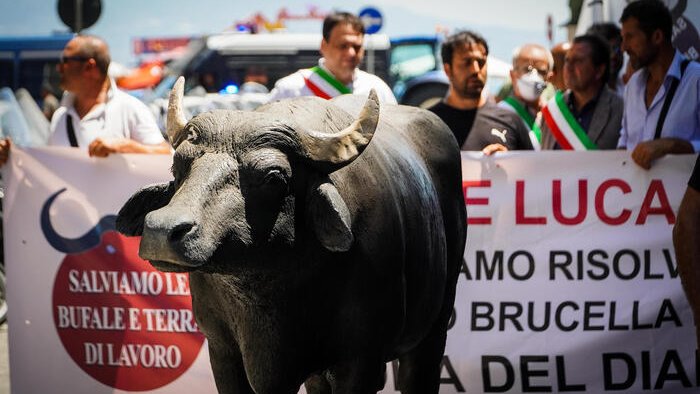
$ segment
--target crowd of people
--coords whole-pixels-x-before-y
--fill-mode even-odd
[[[568,150],[629,149],[634,162],[649,170],[654,160],[671,153],[692,153],[700,150],[700,113],[686,108],[698,108],[700,76],[700,64],[686,60],[672,45],[672,16],[662,1],[644,0],[628,4],[620,18],[621,29],[612,23],[595,24],[584,34],[549,50],[537,44],[525,44],[514,51],[510,76],[512,81],[505,93],[493,97],[483,90],[485,85],[488,50],[486,40],[474,31],[461,31],[449,37],[442,46],[443,66],[450,82],[450,88],[445,100],[430,109],[449,125],[463,150],[481,150],[486,154],[510,150]],[[495,110],[490,101],[518,116],[508,116]],[[629,56],[628,69],[623,72],[623,50]],[[529,141],[523,137],[523,123],[529,136]]]
[[[694,153],[700,151],[700,64],[686,59],[672,45],[672,15],[660,0],[640,0],[627,5],[620,18],[621,28],[613,23],[594,24],[585,34],[555,46],[550,51],[536,44],[525,44],[515,50],[512,58],[511,83],[495,98],[484,91],[489,48],[485,39],[474,31],[460,31],[448,37],[442,48],[443,68],[451,83],[444,101],[429,108],[449,126],[462,150],[479,150],[488,155],[501,151],[518,150],[576,150],[627,149],[635,163],[648,171],[656,160],[668,154]],[[683,285],[694,312],[696,322],[700,322],[700,159],[698,158],[679,212],[674,234],[674,241]],[[623,71],[623,52],[628,55],[628,67]],[[700,345],[700,326],[697,332]]]
[[[700,64],[687,60],[672,45],[672,15],[660,0],[640,0],[628,4],[621,15],[619,28],[614,22],[594,25],[584,34],[549,50],[537,44],[524,44],[513,51],[511,81],[498,96],[492,96],[485,90],[489,47],[485,39],[475,31],[459,31],[447,37],[441,49],[443,68],[451,84],[444,99],[430,109],[448,125],[462,150],[476,150],[488,155],[509,150],[571,150],[628,149],[635,163],[648,170],[656,160],[668,154],[700,152]],[[64,49],[57,67],[65,93],[57,109],[52,109],[49,145],[83,147],[92,156],[105,157],[113,153],[149,153],[170,154],[170,150],[148,108],[137,99],[119,90],[106,72],[111,59],[106,43],[96,36],[80,35],[72,39]],[[358,68],[363,58],[364,26],[356,15],[337,11],[324,20],[319,65],[298,71],[277,81],[270,95],[272,100],[303,96],[316,96],[327,99],[350,93],[367,95],[373,88],[382,103],[395,104],[396,100],[390,88],[381,79]],[[696,318],[700,322],[700,188],[697,163],[682,204],[674,239],[684,286],[693,304]],[[0,166],[6,162],[11,150],[11,141],[0,139]],[[627,69],[623,70],[623,52],[628,55]]]
[[[443,100],[431,108],[451,129],[462,150],[480,150],[487,154],[511,150],[564,150],[629,149],[634,161],[647,170],[656,159],[670,153],[691,153],[700,150],[700,112],[684,110],[690,107],[697,108],[700,77],[700,64],[688,61],[671,45],[672,19],[670,11],[659,0],[642,0],[628,4],[620,18],[621,28],[612,22],[594,25],[584,34],[550,49],[528,42],[514,50],[509,82],[497,96],[486,91],[489,46],[485,39],[475,31],[459,31],[446,38],[441,50],[443,67],[450,86]],[[111,153],[169,153],[169,148],[145,106],[119,90],[108,76],[109,52],[103,39],[81,34],[65,46],[57,68],[65,94],[58,108],[47,108],[47,116],[52,113],[50,145],[85,147],[93,156],[105,156]],[[364,56],[364,26],[356,15],[336,11],[324,19],[318,66],[302,69],[277,81],[270,95],[270,100],[313,95],[327,99],[349,93],[366,95],[373,88],[383,103],[395,104],[396,99],[388,85],[379,78],[358,68]],[[11,142],[0,140],[0,165],[7,159]],[[628,55],[627,69],[623,71],[623,51]]]

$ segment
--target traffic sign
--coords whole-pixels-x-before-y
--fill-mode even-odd
[[[378,9],[371,7],[366,7],[361,10],[358,15],[364,26],[366,34],[373,34],[378,32],[381,28],[383,24],[383,19],[382,15]]]
[[[73,32],[78,33],[82,30],[92,26],[99,18],[101,11],[101,0],[58,0],[57,7],[60,18]]]

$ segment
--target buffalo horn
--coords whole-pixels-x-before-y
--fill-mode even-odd
[[[368,98],[357,119],[345,129],[334,134],[330,134],[309,130],[299,133],[306,156],[313,161],[329,163],[336,166],[349,164],[360,154],[369,143],[376,129],[379,118],[379,101],[376,93],[373,88],[369,94]]]
[[[185,81],[184,77],[180,76],[175,83],[171,91],[169,96],[167,120],[167,134],[171,144],[175,149],[181,143],[181,135],[187,122],[182,106],[184,90],[184,85]]]

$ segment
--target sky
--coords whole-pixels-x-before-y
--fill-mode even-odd
[[[565,29],[557,27],[571,19],[567,0],[376,0],[372,2],[352,0],[318,2],[314,3],[309,0],[270,1],[214,0],[180,1],[166,0],[101,0],[102,13],[98,21],[84,32],[103,37],[110,46],[113,60],[132,67],[137,61],[132,52],[132,39],[147,37],[176,37],[218,33],[258,12],[262,13],[269,19],[274,19],[281,8],[286,8],[290,13],[299,14],[306,13],[310,6],[315,6],[321,11],[340,10],[356,12],[367,6],[378,8],[383,16],[384,24],[380,32],[393,37],[434,34],[438,26],[450,29],[469,29],[481,33],[489,43],[491,54],[508,61],[514,48],[526,42],[533,42],[549,46],[546,34],[546,19],[550,14],[554,24],[554,43],[566,40]],[[59,18],[57,8],[58,0],[0,0],[0,36],[40,36],[69,30]],[[288,29],[297,32],[320,32],[320,22],[289,22]]]

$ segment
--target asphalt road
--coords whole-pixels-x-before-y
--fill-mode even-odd
[[[8,339],[7,330],[7,324],[2,324],[0,327],[0,394],[9,394],[10,392],[9,362]]]

